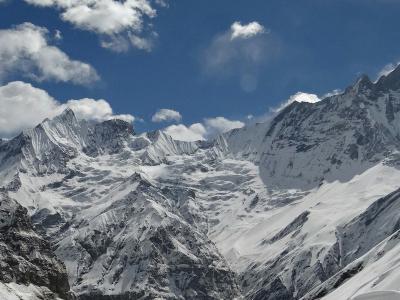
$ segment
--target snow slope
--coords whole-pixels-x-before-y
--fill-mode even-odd
[[[0,299],[13,300],[59,300],[63,299],[56,296],[48,289],[43,287],[39,287],[34,285],[23,285],[12,283],[6,283],[0,282]]]
[[[353,300],[396,300],[400,299],[400,293],[396,291],[379,291],[375,292],[371,292],[354,297]]]

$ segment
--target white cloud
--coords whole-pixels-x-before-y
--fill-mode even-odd
[[[9,137],[16,134],[22,130],[36,125],[42,120],[50,115],[53,111],[57,110],[59,105],[57,101],[50,96],[46,91],[35,88],[31,85],[23,82],[18,81],[16,82],[12,82],[0,87],[0,137]]]
[[[301,92],[297,92],[297,93],[289,97],[290,98],[283,103],[277,108],[272,108],[271,110],[274,112],[278,112],[294,102],[302,102],[315,103],[320,101],[321,100],[318,96],[314,94]]]
[[[108,102],[102,99],[98,100],[90,99],[70,100],[63,104],[52,97],[44,90],[34,87],[31,84],[19,81],[15,81],[0,87],[0,137],[10,137],[28,128],[32,128],[46,118],[51,118],[60,113],[68,107],[72,109],[78,118],[82,119],[100,121],[117,118],[130,122],[134,121],[133,115],[114,115],[111,107]]]
[[[77,100],[70,100],[66,103],[59,106],[58,112],[60,112],[67,108],[71,108],[75,114],[78,119],[82,119],[98,121],[102,121],[112,119],[120,119],[129,122],[133,122],[135,118],[131,115],[126,114],[120,115],[114,115],[112,109],[110,105],[107,101],[102,99],[96,100],[89,98],[85,98]]]
[[[168,126],[168,127],[163,130],[170,135],[176,140],[191,141],[205,140],[207,139],[236,128],[240,128],[245,125],[243,122],[230,120],[223,117],[217,117],[215,118],[207,118],[203,120],[203,123],[195,123],[189,126],[186,126],[182,124]]]
[[[207,132],[204,126],[200,123],[197,123],[193,124],[188,127],[182,124],[176,125],[171,125],[164,129],[164,131],[172,137],[177,140],[186,141],[193,141],[204,140]]]
[[[76,3],[72,5],[72,1],[62,7],[66,10],[62,14],[62,19],[69,22],[80,28],[85,29],[89,31],[93,31],[102,34],[116,34],[127,29],[131,29],[134,31],[141,31],[143,26],[142,21],[143,14],[151,17],[155,17],[155,10],[152,9],[148,1],[122,1],[98,0],[96,1],[73,1]],[[66,1],[56,1],[58,5],[62,2],[64,4]]]
[[[149,52],[153,49],[154,41],[154,40],[157,36],[157,34],[153,32],[152,37],[149,37],[145,38],[134,35],[129,35],[129,39],[132,45],[137,48],[141,50],[144,50]]]
[[[56,29],[54,32],[54,36],[55,40],[61,40],[63,39],[61,31]]]
[[[181,114],[177,111],[170,109],[159,109],[152,117],[152,121],[155,122],[175,121],[179,122],[182,118]]]
[[[100,43],[102,47],[110,50],[116,52],[126,52],[129,50],[130,44],[128,40],[125,37],[116,35],[118,36],[111,36],[103,38]]]
[[[230,120],[223,117],[218,117],[214,118],[206,118],[204,121],[207,130],[207,134],[210,135],[218,134],[222,133],[238,128],[245,126],[243,122],[235,120]]]
[[[400,63],[400,62],[396,62],[398,63],[390,63],[384,66],[379,72],[377,78],[378,76],[378,79],[383,76],[386,76],[392,72]]]
[[[249,92],[256,90],[258,83],[258,73],[262,66],[278,54],[279,46],[279,42],[270,34],[268,30],[256,22],[252,22],[246,25],[242,25],[238,22],[234,22],[228,30],[219,34],[214,37],[208,47],[204,50],[201,61],[201,67],[204,73],[209,76],[224,79],[233,77],[238,79],[239,85],[244,91]]]
[[[130,114],[119,114],[115,115],[113,114],[109,116],[107,116],[107,120],[117,119],[122,120],[129,123],[134,123],[132,122],[137,121],[142,122],[143,120],[139,118],[138,120],[135,116],[134,116]]]
[[[90,31],[99,34],[102,40],[101,45],[106,48],[120,52],[128,50],[127,46],[129,40],[133,47],[144,50],[149,51],[153,45],[152,38],[138,37],[147,30],[146,23],[151,19],[156,17],[157,12],[150,0],[54,0],[25,0],[26,2],[37,6],[48,7],[54,7],[61,10],[61,19],[72,24],[79,29]],[[159,0],[154,3],[161,7],[167,7],[167,2]],[[124,47],[121,48],[121,39],[125,40]],[[113,45],[114,41],[118,45]]]
[[[169,6],[166,0],[155,0],[155,2],[159,5],[163,7],[168,7]]]
[[[266,28],[257,22],[254,21],[249,23],[242,26],[241,22],[234,22],[231,26],[231,40],[238,39],[238,38],[247,39],[266,32]]]
[[[77,84],[89,84],[100,79],[93,67],[88,64],[76,60],[72,60],[63,52],[58,48],[48,44],[48,32],[46,28],[36,26],[30,23],[24,23],[13,28],[0,30],[0,80],[8,76],[17,72],[37,81],[52,80],[66,82],[71,82]]]

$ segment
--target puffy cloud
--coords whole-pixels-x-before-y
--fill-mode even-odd
[[[11,74],[18,72],[27,76],[37,81],[52,80],[66,82],[71,82],[77,84],[89,84],[100,79],[93,67],[88,64],[76,60],[72,60],[63,52],[58,48],[48,44],[48,32],[46,28],[36,26],[30,23],[24,23],[13,28],[0,30],[0,80]]]
[[[215,36],[202,54],[201,67],[204,73],[209,76],[224,79],[233,77],[238,79],[241,88],[247,92],[252,92],[257,88],[258,82],[258,74],[261,67],[278,53],[279,44],[275,38],[263,26],[256,22],[252,22],[244,26],[240,22],[236,22],[231,25],[230,29]]]
[[[152,37],[149,37],[145,38],[134,35],[129,35],[129,39],[132,45],[141,50],[144,50],[150,52],[152,49],[154,44],[154,40],[157,36],[157,34],[153,32],[152,35]]]
[[[186,141],[193,141],[204,140],[207,132],[204,126],[200,123],[196,123],[189,126],[188,127],[182,124],[176,125],[171,125],[164,129],[164,131],[172,137],[177,140]]]
[[[107,101],[102,99],[96,100],[88,98],[85,98],[77,100],[71,100],[67,101],[67,103],[60,105],[58,111],[61,111],[67,108],[71,108],[74,112],[77,118],[82,119],[90,120],[101,121],[112,119],[119,119],[124,120],[128,122],[133,122],[135,118],[131,115],[126,114],[120,115],[114,115],[112,109],[110,105]]]
[[[297,101],[295,102],[302,102],[315,103],[320,101],[319,97],[318,96],[314,94],[301,92],[297,92],[297,93],[291,96],[290,97],[288,101],[290,103]]]
[[[111,107],[108,102],[102,99],[98,100],[90,99],[70,100],[62,104],[51,96],[44,90],[34,87],[31,84],[19,81],[15,81],[0,87],[0,137],[10,137],[20,132],[25,129],[33,127],[47,117],[51,118],[60,113],[68,107],[72,109],[78,118],[82,119],[100,121],[112,119],[116,118],[125,120],[129,122],[135,121],[133,115],[114,115]]]
[[[223,117],[217,117],[215,118],[208,118],[204,120],[205,126],[206,126],[208,135],[210,135],[222,133],[229,131],[233,129],[240,128],[246,125],[245,124],[245,123],[235,120],[230,120]]]
[[[49,95],[46,91],[36,88],[29,84],[18,81],[0,87],[0,137],[9,137],[20,132],[22,130],[34,126],[57,110],[59,103]]]
[[[314,94],[301,92],[297,92],[297,93],[289,97],[290,98],[283,103],[277,108],[270,109],[274,112],[278,112],[280,111],[289,105],[294,102],[302,102],[315,103],[320,101],[321,100],[318,96]]]
[[[170,109],[159,109],[152,117],[152,121],[155,122],[175,121],[179,122],[182,118],[181,114],[177,111]]]
[[[135,31],[140,31],[142,28],[142,16],[145,15],[151,17],[155,16],[155,12],[147,1],[117,1],[101,0],[99,1],[74,1],[78,4],[71,5],[72,2],[64,6],[65,10],[62,14],[62,18],[80,28],[103,34],[115,34],[129,28]],[[60,2],[65,3],[65,1],[54,1],[60,3]]]
[[[190,141],[206,140],[207,139],[236,128],[242,128],[245,124],[240,121],[234,121],[227,119],[223,117],[217,117],[215,118],[208,118],[204,119],[203,123],[195,123],[189,126],[186,126],[182,124],[168,126],[168,127],[163,130],[177,140]]]
[[[94,32],[100,35],[102,40],[101,45],[106,48],[119,52],[128,50],[129,42],[136,48],[148,51],[152,48],[154,35],[152,33],[150,38],[143,37],[139,37],[138,34],[142,35],[146,30],[145,21],[154,18],[157,13],[150,0],[53,0],[25,0],[26,2],[37,6],[46,7],[54,7],[61,10],[61,18],[80,29]],[[154,3],[161,7],[167,7],[167,2],[159,0]],[[120,40],[123,39],[125,43]]]
[[[128,40],[124,37],[120,36],[108,36],[110,37],[103,38],[101,41],[101,45],[102,47],[110,50],[116,52],[126,52],[129,50],[130,44]]]
[[[266,28],[257,22],[254,21],[242,26],[241,22],[234,22],[231,26],[231,40],[238,39],[238,38],[247,39],[266,32]]]

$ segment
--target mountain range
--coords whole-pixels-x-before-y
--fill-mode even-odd
[[[79,120],[71,109],[52,119],[47,119],[35,127],[24,131],[13,139],[0,141],[0,299],[77,299],[82,300],[171,299],[247,299],[262,300],[361,299],[369,293],[398,290],[400,283],[400,214],[400,66],[374,83],[364,75],[342,93],[328,97],[316,103],[294,102],[279,111],[267,121],[232,130],[207,141],[187,142],[175,140],[163,131],[136,134],[131,124],[121,120],[94,122]]]

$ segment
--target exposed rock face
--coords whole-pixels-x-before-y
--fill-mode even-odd
[[[114,154],[120,152],[123,148],[125,143],[129,138],[131,136],[135,134],[132,126],[133,125],[125,121],[116,119],[112,120],[105,121],[99,124],[95,124],[93,129],[89,132],[87,145],[84,150],[87,154],[92,156],[106,153],[110,154]]]
[[[81,220],[78,227],[64,233],[65,237],[58,244],[57,255],[65,261],[73,260],[68,265],[70,279],[78,296],[84,299],[133,299],[142,297],[152,299],[159,297],[169,299],[233,299],[239,295],[234,273],[229,269],[213,244],[208,240],[206,235],[198,230],[194,224],[187,223],[181,216],[172,199],[165,197],[166,191],[162,192],[135,173],[125,184],[128,188],[126,195],[107,205],[101,211],[91,212],[81,212],[92,221]]]
[[[31,284],[40,287],[47,287],[50,292],[46,295],[47,299],[55,299],[57,295],[65,299],[68,297],[69,287],[67,275],[64,265],[55,255],[52,251],[49,243],[34,232],[31,222],[27,214],[27,210],[8,197],[3,190],[0,195],[0,282],[5,283],[13,282],[19,284],[27,285]]]
[[[340,180],[347,181],[354,175],[364,171],[385,157],[400,146],[400,129],[398,125],[400,121],[400,90],[396,87],[400,82],[400,77],[394,73],[400,72],[397,68],[393,73],[374,84],[365,76],[361,77],[354,86],[350,87],[342,94],[333,96],[314,104],[304,102],[300,103],[295,102],[285,108],[263,129],[263,124],[257,124],[252,127],[232,131],[226,135],[230,150],[237,156],[252,160],[260,166],[261,174],[266,184],[272,184],[281,188],[306,187],[312,188],[326,181]],[[250,139],[249,136],[258,136]]]

